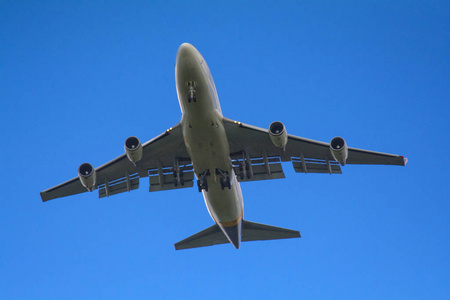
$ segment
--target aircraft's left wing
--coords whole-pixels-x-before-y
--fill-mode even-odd
[[[312,140],[292,135],[288,135],[288,141],[284,150],[274,146],[269,136],[268,130],[228,119],[224,117],[224,125],[229,143],[232,161],[236,172],[240,181],[246,181],[267,179],[284,178],[284,174],[281,165],[281,161],[291,161],[296,172],[309,173],[319,173],[338,174],[342,173],[340,166],[331,153],[329,143]],[[404,166],[407,161],[403,156],[352,148],[348,148],[348,153],[347,164],[368,164],[397,165]]]
[[[150,191],[156,191],[193,186],[194,175],[193,174],[191,161],[185,146],[180,123],[151,140],[143,144],[143,155],[141,160],[135,165],[124,154],[95,169],[97,180],[96,188],[99,192],[99,197],[105,197],[115,194],[136,189],[139,187],[139,178],[144,177],[150,177]],[[85,192],[88,190],[81,184],[78,176],[68,181],[40,193],[43,202],[53,199]],[[175,178],[175,172],[177,169],[183,178]]]

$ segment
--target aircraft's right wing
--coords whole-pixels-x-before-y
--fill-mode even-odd
[[[139,177],[150,177],[150,191],[157,191],[187,187],[192,187],[194,177],[193,170],[190,158],[185,146],[180,123],[151,140],[143,144],[143,158],[135,165],[128,159],[126,153],[95,169],[97,181],[95,188],[99,190],[99,197],[107,197],[119,193],[136,189],[139,187]],[[88,190],[81,184],[79,177],[76,177],[68,181],[40,193],[43,202],[53,199],[85,192]],[[181,170],[182,178],[174,178],[176,169]]]
[[[246,181],[267,179],[284,178],[284,174],[281,165],[281,161],[291,161],[296,172],[311,173],[319,173],[338,174],[342,173],[340,166],[331,153],[329,143],[312,140],[292,135],[288,135],[288,141],[284,150],[274,146],[269,136],[268,130],[228,119],[224,117],[224,124],[230,147],[231,156],[235,169],[236,173],[241,175],[237,178],[241,181]],[[397,165],[404,166],[408,160],[402,156],[353,148],[348,148],[348,153],[347,164],[366,164]]]

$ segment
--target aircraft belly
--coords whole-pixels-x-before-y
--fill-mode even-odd
[[[205,203],[211,216],[215,222],[227,227],[234,226],[243,219],[243,205],[241,189],[233,173],[233,177],[231,180],[231,189],[226,188],[222,190],[220,183],[217,182],[210,184],[208,192],[203,190],[203,194],[205,201]]]
[[[207,187],[201,189],[209,212],[214,221],[222,227],[233,227],[240,228],[240,222],[243,216],[243,203],[241,190],[232,167],[228,141],[223,122],[223,118],[217,95],[217,92],[208,67],[202,56],[190,46],[184,46],[177,55],[176,76],[177,93],[183,114],[181,122],[185,144],[193,165],[195,175],[199,178],[206,179]],[[228,176],[230,180],[230,187],[222,185],[220,179],[225,180]]]
[[[229,146],[223,124],[218,118],[210,118],[212,119],[203,122],[195,121],[187,121],[183,129],[184,137],[186,146],[192,160],[195,172],[197,176],[206,170],[210,170],[210,174],[215,182],[217,179],[215,172],[216,168],[229,172],[232,168],[229,156]]]
[[[224,226],[233,226],[242,219],[243,213],[243,205],[241,189],[233,170],[229,154],[229,145],[225,130],[222,122],[221,115],[217,110],[213,110],[207,117],[201,118],[193,118],[193,114],[187,112],[186,118],[182,120],[183,124],[183,132],[186,146],[192,161],[195,174],[199,178],[206,170],[210,172],[206,177],[208,184],[208,191],[202,190],[206,205],[210,214],[214,221]],[[220,181],[221,175],[216,173],[217,169],[227,173],[231,181],[231,187],[222,189]]]

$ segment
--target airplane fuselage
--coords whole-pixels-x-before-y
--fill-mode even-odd
[[[194,170],[207,207],[211,217],[220,227],[229,240],[238,249],[241,241],[241,225],[244,211],[242,193],[231,163],[229,145],[223,122],[223,118],[217,93],[209,68],[201,54],[191,44],[182,44],[177,53],[175,73],[178,98],[182,113],[181,123],[185,145],[191,158]]]

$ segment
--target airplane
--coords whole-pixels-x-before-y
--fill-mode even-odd
[[[100,199],[139,188],[140,178],[149,177],[149,192],[193,187],[195,175],[198,191],[203,194],[207,209],[215,224],[210,227],[175,244],[177,250],[231,243],[236,249],[240,248],[241,242],[249,241],[297,238],[301,237],[299,231],[252,222],[244,220],[244,206],[240,182],[285,178],[281,162],[291,162],[296,173],[342,174],[341,167],[347,164],[398,165],[405,166],[408,160],[402,156],[347,147],[345,140],[341,137],[334,137],[329,144],[288,134],[283,123],[278,121],[271,123],[268,130],[229,119],[223,116],[214,82],[209,68],[204,58],[195,47],[188,43],[183,43],[177,51],[175,67],[175,78],[178,99],[182,114],[180,122],[143,145],[137,137],[131,136],[125,140],[125,153],[97,168],[88,163],[81,164],[78,169],[78,176],[68,181],[40,193],[42,201],[98,190]]]

